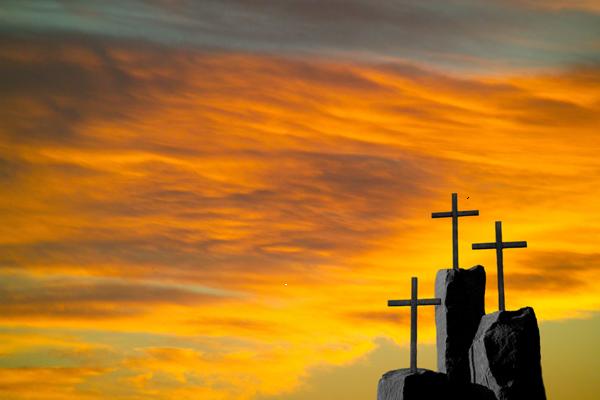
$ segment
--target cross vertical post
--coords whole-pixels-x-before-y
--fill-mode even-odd
[[[457,213],[458,209],[457,198],[457,193],[452,193],[452,224],[453,256],[453,269],[459,269],[458,258],[458,217]]]
[[[432,213],[432,218],[439,218],[452,217],[452,238],[453,260],[453,269],[459,269],[458,252],[458,218],[465,216],[479,216],[479,210],[458,211],[458,200],[457,193],[452,193],[452,210],[448,212],[436,212]]]
[[[501,221],[496,221],[495,224],[496,246],[497,268],[498,289],[499,303],[499,310],[505,311],[505,298],[504,283],[503,260],[503,250],[501,245],[497,245],[502,243],[502,225]]]
[[[418,310],[418,305],[417,301],[418,297],[418,282],[416,277],[411,277],[411,326],[410,349],[410,368],[414,373],[417,369],[417,332]]]
[[[505,295],[504,282],[503,259],[503,249],[508,248],[527,248],[527,241],[502,242],[502,221],[495,221],[495,231],[496,241],[489,243],[472,243],[472,250],[489,249],[496,249],[497,267],[498,291],[498,297],[499,311],[505,311]]]
[[[410,346],[410,368],[411,372],[417,372],[417,333],[418,311],[418,306],[431,305],[441,305],[441,298],[423,299],[418,299],[418,281],[417,277],[411,277],[411,296],[410,300],[388,300],[388,306],[392,307],[395,306],[411,306],[411,323]]]

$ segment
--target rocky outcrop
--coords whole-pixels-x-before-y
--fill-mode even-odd
[[[392,371],[383,375],[379,382],[377,400],[435,400],[450,399],[473,400],[495,400],[493,393],[488,389],[482,386],[469,383],[455,383],[450,381],[446,374],[438,373],[424,369],[419,369],[413,373],[409,369],[401,369]]]
[[[541,368],[540,337],[536,317],[533,309],[528,306],[517,311],[503,311],[486,315],[482,318],[478,329],[469,352],[469,357],[472,382],[485,386],[494,392],[497,400],[546,400]]]
[[[485,312],[485,294],[486,276],[484,268],[479,265],[469,269],[449,269],[439,270],[436,277],[435,290],[435,297],[441,298],[441,305],[436,307],[437,350],[438,354],[438,370],[448,375],[449,379],[455,382],[470,382],[469,350],[479,325],[480,320]]]
[[[447,377],[443,374],[424,369],[419,369],[413,373],[409,368],[390,371],[383,375],[379,382],[377,400],[387,400],[438,399],[447,397],[448,383]]]

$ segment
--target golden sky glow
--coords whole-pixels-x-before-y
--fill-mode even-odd
[[[422,296],[432,296],[435,271],[451,265],[450,223],[430,218],[430,212],[450,209],[450,192],[458,192],[461,209],[480,209],[480,217],[462,218],[459,225],[461,266],[485,265],[488,275],[486,311],[496,309],[494,252],[471,252],[470,243],[494,240],[494,220],[503,220],[505,240],[527,240],[530,247],[505,252],[507,307],[534,306],[542,327],[544,374],[550,399],[567,399],[568,388],[579,387],[579,399],[592,399],[600,387],[590,380],[585,388],[573,377],[598,368],[598,345],[569,354],[562,339],[574,335],[595,344],[600,306],[600,160],[600,69],[594,63],[524,71],[518,68],[476,74],[449,72],[435,66],[407,61],[350,61],[322,55],[306,57],[239,51],[180,50],[159,45],[11,37],[0,45],[0,58],[5,77],[0,105],[0,166],[2,223],[0,229],[0,397],[11,399],[333,399],[348,378],[354,382],[356,400],[374,392],[379,374],[407,363],[408,312],[385,307],[387,299],[408,297],[410,276],[418,276]],[[419,321],[424,364],[432,366],[434,333],[432,310],[424,310]],[[564,382],[559,372],[562,360],[575,368]]]

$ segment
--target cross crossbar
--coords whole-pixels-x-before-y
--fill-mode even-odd
[[[502,248],[526,248],[527,246],[527,242],[525,241],[516,241],[512,242],[502,242],[501,245]],[[472,249],[476,250],[483,249],[495,249],[497,248],[497,244],[496,242],[493,242],[489,243],[475,243],[472,245]]]
[[[410,350],[410,368],[412,372],[417,372],[417,312],[418,306],[433,305],[441,305],[441,298],[422,299],[418,299],[418,279],[415,277],[411,277],[411,300],[388,300],[388,306],[411,306],[411,327]]]
[[[458,218],[468,216],[479,216],[479,210],[473,210],[459,211],[457,201],[457,193],[452,193],[452,210],[445,212],[436,212],[432,213],[432,218],[452,218],[452,235],[453,257],[453,269],[459,269],[458,256]]]
[[[458,211],[457,213],[457,217],[470,216],[478,216],[479,214],[478,210],[469,210],[465,211]],[[440,218],[451,217],[453,216],[452,212],[433,212],[432,214],[432,218]]]
[[[508,248],[527,248],[527,241],[502,242],[502,221],[496,221],[495,224],[496,242],[480,243],[472,243],[472,250],[492,249],[496,249],[498,284],[499,308],[500,311],[505,311],[505,296],[504,285],[503,262],[503,249]]]
[[[417,304],[418,306],[431,305],[440,305],[441,303],[441,299],[437,298],[434,298],[430,299],[421,299],[417,300]],[[411,306],[411,300],[388,300],[388,306],[392,307],[395,306]]]

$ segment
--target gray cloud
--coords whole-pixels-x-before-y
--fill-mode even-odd
[[[52,11],[39,2],[31,2],[25,7],[20,1],[10,4],[2,19],[5,32],[61,32],[141,39],[177,47],[184,46],[291,54],[314,53],[352,57],[393,57],[454,68],[483,71],[491,66],[557,66],[575,63],[599,62],[594,42],[599,32],[600,15],[583,10],[532,8],[519,2],[438,1],[423,3],[406,0],[392,2],[380,0],[348,0],[311,1],[300,0],[258,1],[181,1],[173,2],[155,1],[83,3],[69,2]]]
[[[75,38],[59,35],[42,38],[16,35],[0,38],[0,75],[4,77],[0,82],[0,89],[4,94],[0,104],[4,128],[0,134],[13,143],[66,143],[87,147],[98,146],[97,140],[89,135],[81,135],[80,130],[85,124],[96,120],[113,121],[125,124],[131,121],[139,110],[149,111],[154,108],[156,94],[171,91],[185,92],[185,83],[180,78],[155,74],[150,77],[139,77],[124,63],[118,60],[111,51],[122,47],[111,47],[104,41],[87,37]],[[157,55],[152,58],[152,66],[160,68],[160,59]],[[17,57],[24,50],[33,57]],[[138,49],[145,47],[139,43]]]
[[[352,312],[345,314],[348,317],[357,321],[364,322],[373,323],[394,324],[398,324],[403,325],[408,323],[410,316],[406,313],[402,313],[394,312],[394,310],[389,310],[387,311],[362,311]]]
[[[60,319],[65,318],[80,318],[87,319],[125,317],[145,313],[151,305],[166,304],[201,305],[225,300],[226,298],[217,294],[202,293],[174,286],[151,284],[132,281],[114,281],[88,278],[79,280],[75,278],[53,278],[37,279],[12,274],[10,280],[3,278],[0,284],[0,311],[4,318],[28,318],[42,316]]]
[[[566,251],[533,251],[527,256],[522,256],[523,264],[527,266],[527,272],[511,272],[506,284],[518,290],[529,291],[570,291],[577,290],[590,284],[589,279],[600,272],[600,254],[595,253],[585,254]]]

